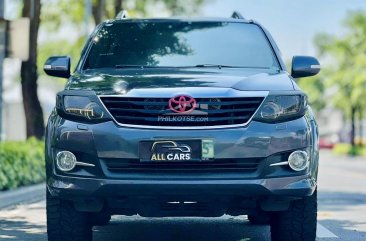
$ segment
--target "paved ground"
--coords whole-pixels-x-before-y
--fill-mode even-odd
[[[366,158],[336,158],[328,152],[322,152],[321,159],[319,186],[319,214],[318,241],[331,241],[335,240],[354,241],[366,241]],[[94,241],[199,241],[269,241],[269,228],[265,226],[251,226],[244,217],[228,217],[205,219],[193,218],[148,219],[137,217],[122,217],[114,217],[110,225],[105,227],[96,227],[94,231]],[[28,241],[32,240],[39,241],[46,240],[45,227],[45,201],[19,206],[14,208],[0,211],[0,240],[15,240]]]

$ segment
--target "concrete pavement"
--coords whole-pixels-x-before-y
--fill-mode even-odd
[[[0,209],[2,209],[19,204],[20,203],[30,203],[42,200],[44,199],[46,194],[45,191],[45,183],[40,183],[42,184],[30,185],[32,186],[23,187],[13,190],[4,191],[0,192]]]
[[[354,241],[366,241],[366,158],[335,157],[329,152],[321,152],[321,160],[319,182],[319,221],[317,241],[331,241],[335,240]],[[220,218],[158,218],[150,219],[138,217],[131,217],[115,216],[109,226],[94,228],[94,241],[101,241],[169,241],[191,241],[219,241],[269,241],[269,226],[251,226],[244,216],[234,217],[227,216]],[[16,240],[27,241],[32,240],[39,241],[46,240],[45,200],[31,204],[20,205],[14,208],[0,211],[0,240]]]

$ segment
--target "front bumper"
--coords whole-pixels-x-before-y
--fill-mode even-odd
[[[225,213],[234,214],[247,214],[249,210],[256,210],[259,205],[262,210],[274,211],[286,209],[291,200],[311,195],[316,188],[317,162],[317,151],[313,136],[317,134],[311,123],[306,117],[280,124],[269,124],[252,121],[247,127],[236,128],[201,130],[173,130],[139,129],[116,126],[113,122],[87,125],[62,119],[55,114],[50,120],[47,130],[46,152],[47,180],[48,189],[53,196],[74,201],[77,208],[84,211],[116,210],[112,213],[133,214],[138,213],[144,216],[176,216],[171,214],[166,215],[162,213],[160,208],[151,208],[154,202],[158,207],[161,203],[200,202],[209,203],[211,208],[198,216],[219,216]],[[222,160],[230,159],[259,160],[258,168],[251,172],[238,170],[230,171],[219,170],[212,171],[202,170],[174,172],[168,171],[151,171],[147,169],[129,172],[113,172],[105,166],[106,160],[138,160],[138,143],[142,140],[167,140],[172,139],[188,139],[207,138],[215,140],[215,159]],[[281,162],[286,154],[299,149],[305,149],[311,152],[312,161],[308,169],[301,172],[295,172],[284,166],[271,167],[270,163]],[[54,167],[54,157],[58,150],[67,150],[76,154],[80,161],[92,163],[96,167],[83,167],[67,173],[62,173]],[[197,215],[194,213],[184,212],[177,215]]]
[[[152,196],[156,197],[169,196],[216,196],[223,195],[248,197],[275,196],[302,197],[311,195],[316,187],[316,180],[309,175],[305,175],[288,177],[261,179],[238,179],[216,180],[124,180],[96,179],[72,177],[54,175],[47,180],[48,188],[52,195],[61,197],[66,199],[70,198],[85,197],[95,197],[102,198],[106,197],[137,196]]]
[[[112,214],[132,215],[137,214],[146,217],[190,216],[218,217],[225,214],[234,215],[253,214],[259,211],[282,211],[288,209],[291,201],[312,194],[316,188],[316,181],[309,175],[290,177],[247,180],[202,180],[198,181],[190,180],[122,180],[94,179],[54,176],[48,179],[48,189],[52,195],[64,199],[73,201],[76,209],[80,211],[95,212],[106,212]]]

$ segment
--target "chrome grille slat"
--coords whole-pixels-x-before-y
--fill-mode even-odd
[[[104,103],[111,104],[130,104],[144,106],[148,103],[146,102],[142,101],[138,101],[118,100],[105,100]],[[243,104],[243,102],[241,101],[228,101],[223,103],[221,102],[215,102],[203,101],[198,102],[201,104],[207,104],[219,106],[224,105],[236,105]],[[167,101],[157,102],[150,102],[147,104],[153,106],[156,105],[167,105],[167,104],[169,100],[168,98]],[[261,102],[262,101],[247,101],[246,104],[257,104]],[[114,98],[119,98],[117,97],[111,97]],[[107,97],[102,97],[105,98],[109,98]]]
[[[133,109],[115,108],[113,107],[108,110],[112,113],[114,113],[118,111],[131,112],[145,113],[152,114],[167,114],[172,112],[169,110],[163,110],[137,109]],[[255,108],[243,108],[239,109],[228,109],[210,110],[204,110],[209,114],[218,114],[222,113],[239,112],[249,112],[254,111],[257,109]]]
[[[158,121],[158,118],[156,117],[148,117],[130,116],[125,116],[115,115],[115,118],[119,119],[122,118],[128,119],[129,118],[135,120],[143,120],[152,122],[157,121]],[[211,117],[211,118],[206,121],[208,122],[212,122],[226,120],[229,118],[227,117]],[[247,116],[233,117],[235,116],[230,117],[231,120],[235,120],[242,119],[244,117],[250,117],[248,114]],[[189,122],[188,120],[187,122]]]

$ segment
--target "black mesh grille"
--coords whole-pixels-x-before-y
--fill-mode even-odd
[[[153,126],[210,126],[227,125],[242,124],[248,122],[263,101],[264,97],[223,98],[196,98],[197,106],[194,111],[188,114],[178,114],[169,109],[169,98],[142,98],[120,97],[101,97],[102,102],[117,121],[122,124]]]
[[[224,171],[229,172],[252,172],[256,171],[262,159],[254,158],[250,158],[248,159],[219,159],[209,162],[146,162],[142,162],[138,159],[103,159],[104,162],[109,171],[114,172],[133,172],[135,173],[140,171],[143,172],[147,171],[152,172],[162,172],[166,171],[173,172],[180,172],[184,171],[189,172],[220,172],[220,173]]]

